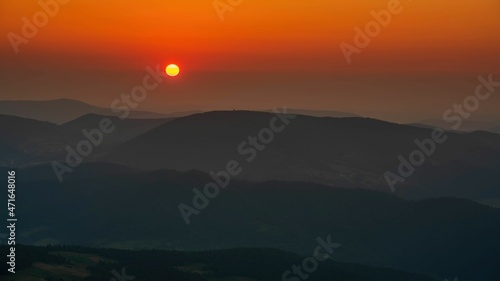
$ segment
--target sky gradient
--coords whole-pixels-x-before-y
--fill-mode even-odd
[[[183,73],[174,81],[168,81],[153,93],[141,106],[143,110],[166,111],[242,108],[253,109],[282,106],[349,111],[360,113],[379,111],[406,119],[431,117],[474,92],[478,75],[497,74],[500,81],[500,2],[496,0],[465,0],[457,1],[405,0],[400,2],[403,10],[391,20],[361,53],[352,56],[352,63],[347,63],[339,47],[342,42],[353,44],[356,26],[363,27],[374,18],[369,12],[385,9],[390,1],[372,0],[358,1],[332,0],[284,1],[245,0],[231,12],[226,12],[221,22],[212,1],[150,0],[139,1],[109,0],[72,0],[60,7],[60,11],[26,44],[20,45],[18,55],[14,52],[7,35],[12,32],[21,35],[22,17],[32,18],[41,8],[36,0],[1,0],[0,5],[0,32],[3,36],[0,45],[1,73],[0,99],[37,99],[74,98],[105,107],[115,98],[139,83],[147,65],[178,63]],[[499,97],[480,108],[486,113],[495,111],[500,105]]]

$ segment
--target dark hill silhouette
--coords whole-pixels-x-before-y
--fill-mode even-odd
[[[36,163],[45,161],[62,156],[62,151],[65,143],[69,142],[69,137],[64,134],[63,129],[52,123],[17,117],[5,115],[0,115],[0,134],[2,137],[0,141],[0,165],[5,166],[15,166],[29,162]]]
[[[238,146],[251,135],[256,136],[261,129],[269,126],[269,122],[274,115],[270,113],[241,111],[197,114],[173,120],[123,144],[102,160],[130,166],[151,169],[173,169],[183,171],[195,169],[207,172],[224,170],[228,160],[237,160],[243,168],[241,178],[252,180],[273,180],[308,181],[338,186],[365,188],[391,192],[383,175],[388,169],[396,173],[399,163],[398,156],[402,155],[407,158],[412,151],[418,148],[413,141],[431,138],[432,129],[395,124],[367,118],[320,118],[298,115],[282,132],[275,134],[274,140],[263,150],[258,152],[254,162],[247,163],[248,154],[242,155],[238,154]],[[431,197],[448,195],[479,199],[494,197],[500,198],[498,170],[500,166],[500,136],[492,133],[476,132],[472,133],[448,133],[449,139],[443,144],[438,144],[436,151],[397,191],[400,195],[414,197]],[[479,177],[484,181],[479,184],[470,183]]]
[[[97,249],[78,246],[58,246],[39,247],[27,246],[18,246],[17,251],[18,255],[23,257],[22,263],[18,263],[16,272],[17,276],[21,276],[26,280],[36,280],[40,275],[40,268],[44,269],[43,273],[46,280],[61,280],[61,268],[71,268],[63,273],[66,280],[80,280],[82,271],[88,274],[84,281],[95,281],[108,280],[111,272],[118,263],[124,269],[121,281],[136,279],[141,280],[166,280],[189,281],[228,280],[281,280],[285,269],[289,268],[294,264],[302,264],[305,257],[275,249],[259,248],[238,248],[212,251],[194,252],[188,252],[153,250],[132,251],[113,249]],[[359,264],[343,263],[330,260],[322,261],[315,271],[308,275],[308,280],[313,281],[342,280],[373,281],[436,281],[436,279],[419,274],[410,273],[392,269],[367,267]],[[0,275],[9,275],[7,268],[1,268]],[[0,249],[6,252],[9,248],[0,246]],[[0,256],[0,261],[6,263],[6,258]],[[113,263],[102,262],[106,260],[113,260]],[[127,278],[127,274],[135,276]]]
[[[61,129],[56,125],[48,122],[44,122],[30,119],[6,115],[0,114],[0,134],[6,137],[2,137],[3,141],[8,142],[12,144],[20,143],[30,141],[30,137],[31,138],[42,135],[55,135],[60,133]]]
[[[497,114],[484,114],[476,112],[468,117],[470,118],[463,119],[461,125],[455,130],[467,132],[478,131],[490,131],[491,128],[497,126],[500,122],[500,116]],[[414,123],[422,124],[433,127],[438,127],[442,128],[446,130],[454,130],[450,127],[456,123],[453,122],[449,123],[441,118],[439,119],[432,119],[420,120]]]
[[[178,209],[180,203],[192,204],[193,188],[201,188],[212,179],[207,175],[197,172],[182,173],[171,171],[159,171],[144,173],[128,171],[105,163],[93,168],[91,164],[84,164],[81,175],[77,170],[61,184],[54,178],[50,180],[38,171],[43,167],[18,170],[21,188],[16,193],[23,201],[23,208],[18,209],[18,216],[23,218],[23,230],[26,235],[18,236],[18,243],[27,244],[51,243],[76,244],[96,247],[147,248],[190,250],[217,249],[235,247],[271,247],[295,252],[304,255],[310,255],[317,243],[315,238],[331,236],[332,242],[343,244],[336,251],[333,258],[338,261],[353,262],[380,267],[390,267],[437,277],[460,276],[465,280],[496,280],[500,275],[498,268],[500,245],[500,209],[484,206],[465,199],[444,198],[415,201],[403,200],[393,195],[369,190],[336,188],[315,184],[272,181],[261,183],[234,181],[215,198],[197,215],[191,216],[191,225],[186,225]]]
[[[101,153],[113,145],[122,143],[128,140],[171,120],[173,118],[159,119],[126,119],[122,120],[117,117],[109,117],[90,114],[59,126],[52,123],[30,119],[6,115],[0,115],[0,135],[4,137],[0,141],[0,166],[20,166],[44,163],[64,159],[67,152],[65,148],[69,145],[75,147],[78,142],[87,139],[82,133],[84,129],[88,131],[99,128],[99,125],[102,119],[107,118],[111,119],[116,128],[114,132],[105,135],[102,143],[89,158],[96,157]]]
[[[65,129],[70,134],[74,135],[81,134],[82,129],[91,130],[98,127],[102,119],[107,118],[111,120],[116,127],[115,131],[106,136],[105,141],[107,143],[122,143],[142,134],[158,126],[175,119],[175,118],[145,119],[135,119],[129,118],[125,119],[121,119],[117,117],[92,114],[88,114],[63,124],[61,127]]]
[[[34,101],[0,101],[0,114],[9,115],[50,122],[57,124],[62,124],[70,121],[87,114],[94,114],[108,116],[118,116],[108,108],[104,108],[91,105],[80,101],[68,99],[58,99],[56,100]],[[190,115],[192,112],[165,114],[142,111],[132,111],[128,118],[137,119],[149,119],[168,118]]]
[[[500,134],[500,125],[498,126],[493,128],[488,131],[493,132],[495,133]]]
[[[468,119],[464,119],[461,125],[457,130],[458,131],[468,132],[482,130],[486,130],[490,128],[494,124],[492,120],[480,120]],[[448,123],[441,119],[428,119],[417,122],[417,124],[420,124],[431,127],[437,127],[442,128],[446,130],[453,130],[452,126],[455,123]]]

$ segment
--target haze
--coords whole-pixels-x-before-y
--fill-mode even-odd
[[[429,118],[440,118],[444,110],[475,91],[477,75],[500,74],[500,17],[500,2],[493,0],[465,1],[400,1],[404,8],[361,54],[353,56],[353,62],[348,64],[339,48],[341,42],[353,43],[355,25],[362,27],[372,19],[371,10],[379,11],[387,6],[387,1],[369,0],[360,2],[311,0],[307,1],[245,1],[231,12],[225,13],[221,22],[211,0],[198,2],[146,0],[142,1],[93,1],[73,0],[61,7],[60,12],[27,44],[21,45],[19,55],[15,53],[6,35],[1,42],[0,100],[39,100],[63,98],[77,99],[99,106],[108,106],[113,99],[140,83],[146,66],[165,65],[173,61],[182,67],[184,75],[175,81],[169,81],[154,91],[141,105],[140,110],[167,112],[188,110],[241,109],[261,109],[285,105],[294,108],[338,110],[403,122]],[[5,35],[11,32],[21,34],[22,17],[30,17],[40,9],[37,1],[4,0],[0,4],[0,32]],[[494,114],[500,103],[497,97],[480,107],[483,114]]]

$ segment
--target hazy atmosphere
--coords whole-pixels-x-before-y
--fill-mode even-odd
[[[0,281],[444,281],[500,281],[500,0],[304,0],[300,1],[230,0],[183,1],[179,0],[0,0],[0,139],[0,263]]]
[[[398,11],[362,51],[351,55],[352,62],[348,63],[339,45],[343,42],[354,46],[355,27],[364,28],[374,17],[371,13],[387,8],[388,0],[349,1],[244,1],[235,8],[216,10],[217,2],[201,1],[195,2],[147,0],[139,2],[127,1],[76,1],[60,6],[60,11],[31,38],[13,48],[11,41],[18,42],[5,36],[0,45],[2,65],[0,98],[6,100],[40,100],[64,98],[75,99],[106,108],[119,94],[129,92],[144,76],[146,66],[166,65],[172,61],[182,66],[182,75],[175,81],[167,81],[149,94],[139,109],[160,112],[187,110],[248,109],[265,109],[285,104],[293,108],[321,109],[344,111],[402,122],[413,122],[430,118],[440,118],[444,110],[474,92],[478,74],[500,73],[500,17],[500,3],[495,0],[463,1],[402,1],[398,6]],[[7,35],[11,32],[22,35],[23,17],[31,18],[41,8],[37,1],[4,0],[0,4],[0,33]],[[479,109],[486,114],[494,114],[500,105],[497,97]]]

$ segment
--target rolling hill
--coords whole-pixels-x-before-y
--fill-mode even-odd
[[[280,132],[274,134],[271,141],[253,146],[250,139],[269,127],[270,121],[276,116],[270,113],[239,111],[213,112],[193,115],[177,119],[162,125],[117,147],[100,160],[129,166],[150,169],[170,169],[185,171],[193,169],[209,172],[217,172],[224,169],[229,161],[236,160],[244,170],[238,177],[244,179],[261,181],[272,180],[306,181],[344,187],[363,188],[391,192],[383,173],[387,171],[397,172],[399,163],[398,155],[408,158],[412,151],[419,149],[414,140],[425,140],[432,136],[432,129],[395,124],[367,118],[321,118],[298,115]],[[415,169],[415,173],[396,189],[397,194],[410,198],[425,198],[443,196],[455,196],[480,200],[500,197],[498,172],[500,168],[500,136],[492,133],[478,132],[465,134],[449,132],[445,143],[436,145],[436,150],[423,165]]]
[[[94,128],[98,128],[102,119],[107,118],[117,127],[112,133],[108,134],[104,140],[105,143],[123,143],[152,129],[166,123],[176,118],[145,119],[132,119],[134,118],[121,119],[117,117],[92,114],[88,114],[66,123],[60,126],[69,134],[74,135],[81,134],[82,130],[90,130]]]
[[[59,126],[52,123],[30,119],[6,115],[0,115],[0,135],[7,136],[0,140],[0,166],[20,166],[36,164],[64,159],[67,152],[66,148],[68,145],[74,148],[80,141],[88,139],[81,133],[84,129],[88,131],[99,128],[100,121],[105,118],[110,119],[116,129],[112,133],[104,135],[103,142],[96,149],[95,153],[89,156],[89,159],[96,157],[111,146],[122,143],[158,126],[172,120],[171,118],[161,119],[121,119],[117,117],[109,117],[89,114]]]
[[[61,281],[99,281],[116,280],[113,276],[121,281],[132,280],[140,281],[153,280],[201,281],[235,281],[242,280],[251,281],[280,280],[285,271],[294,264],[301,264],[304,258],[295,254],[272,249],[247,249],[243,248],[201,252],[153,251],[133,251],[106,249],[96,249],[72,246],[28,247],[22,246],[19,254],[26,258],[14,276],[4,271],[4,267],[0,272],[0,281],[24,281],[28,280],[47,281],[56,280]],[[392,269],[378,268],[373,268],[356,264],[349,264],[328,260],[321,262],[317,270],[308,275],[308,280],[316,281],[325,280],[389,281],[435,281],[435,279],[426,276],[404,272]],[[4,257],[0,257],[0,261],[5,261]]]
[[[0,151],[4,152],[0,156],[0,165],[18,165],[23,163],[32,162],[32,163],[41,162],[56,158],[61,157],[64,149],[64,144],[70,140],[70,137],[65,134],[62,128],[52,123],[11,116],[5,115],[0,115],[0,135],[4,137],[0,141]]]
[[[490,129],[489,131],[492,132],[499,134],[500,134],[500,125],[496,127]]]
[[[459,128],[455,130],[465,132],[480,131],[491,131],[490,129],[500,123],[500,116],[496,115],[487,115],[479,113],[474,113],[468,118],[464,118]],[[455,121],[449,123],[442,119],[432,119],[420,120],[414,123],[417,124],[421,124],[426,126],[442,128],[446,130],[453,130],[452,125],[454,125]]]
[[[259,183],[233,181],[198,214],[190,217],[191,223],[187,226],[178,208],[181,202],[193,206],[193,188],[203,189],[204,185],[212,180],[210,176],[200,172],[179,173],[174,171],[136,172],[106,164],[96,167],[91,164],[84,164],[61,184],[55,178],[49,166],[17,170],[20,187],[16,195],[23,200],[17,216],[22,218],[22,233],[18,238],[18,243],[39,245],[54,244],[70,244],[87,246],[138,249],[210,250],[238,247],[269,247],[309,255],[316,245],[316,238],[331,236],[332,242],[342,244],[335,252],[334,260],[358,263],[378,267],[388,267],[425,274],[441,280],[450,276],[460,276],[460,280],[497,280],[500,275],[498,268],[498,253],[500,249],[500,209],[484,206],[465,199],[445,198],[414,201],[404,200],[390,194],[358,189],[345,189],[306,183],[269,182]]]
[[[56,99],[58,100],[35,101],[0,101],[0,114],[8,115],[43,121],[45,121],[57,124],[62,124],[88,114],[92,114],[108,116],[119,116],[108,108],[104,108],[98,107],[79,101],[67,99]],[[132,111],[128,118],[135,119],[150,119],[169,118],[189,115],[192,112],[184,112],[168,114],[155,113],[143,111]]]

